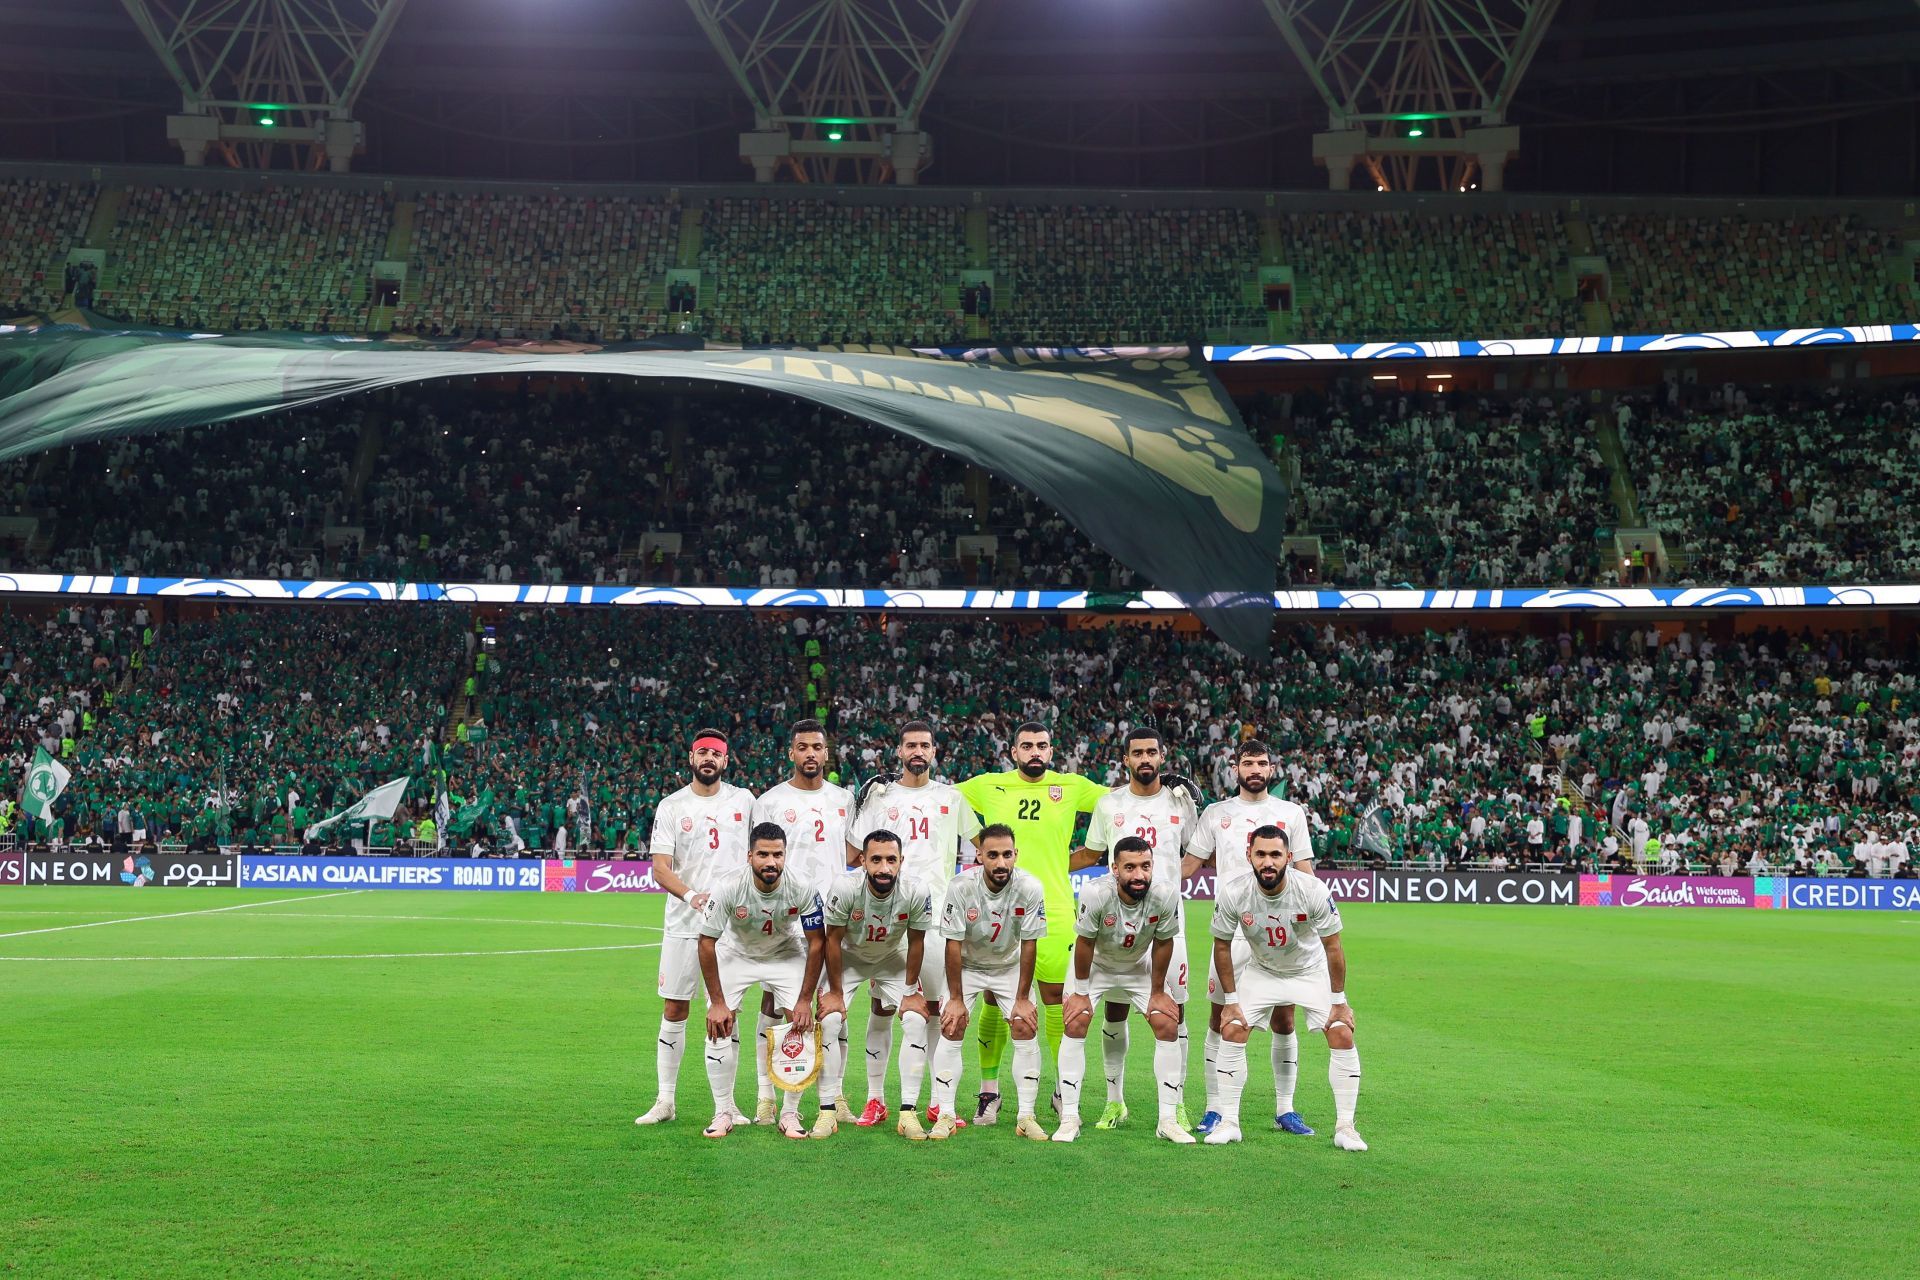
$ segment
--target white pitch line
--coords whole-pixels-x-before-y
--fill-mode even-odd
[[[636,944],[618,944],[598,946],[484,951],[452,951],[389,953],[177,956],[0,956],[0,962],[114,962],[118,963],[167,961],[186,962],[349,960],[416,958],[460,958],[539,955],[636,950],[658,948],[662,943],[651,942]]]
[[[224,907],[144,916],[122,917],[85,923],[56,926],[0,934],[1,939],[99,927],[112,924],[140,922],[207,915],[293,902],[301,902],[362,893],[367,890],[349,890],[329,893],[237,904]]]

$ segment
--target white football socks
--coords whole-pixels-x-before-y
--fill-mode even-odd
[[[1218,1031],[1209,1029],[1203,1041],[1203,1060],[1205,1101],[1205,1111],[1210,1112],[1219,1112],[1218,1099],[1219,1095],[1217,1073],[1217,1067],[1223,1041]]]
[[[1085,1068],[1085,1038],[1063,1036],[1057,1060],[1058,1083],[1061,1100],[1061,1118],[1064,1123],[1077,1123],[1079,1118],[1080,1098]]]
[[[1293,1111],[1298,1071],[1298,1033],[1276,1034],[1272,1036],[1270,1056],[1275,1084],[1276,1100],[1275,1116]]]
[[[1357,1048],[1330,1050],[1329,1079],[1335,1103],[1337,1126],[1352,1126],[1360,1088],[1361,1072]]]
[[[1033,1116],[1039,1090],[1041,1054],[1038,1035],[1024,1040],[1013,1039],[1013,1065],[1016,1081],[1017,1116]]]
[[[1112,1023],[1102,1023],[1102,1047],[1107,1089],[1106,1101],[1110,1104],[1123,1101],[1126,1060],[1130,1043],[1129,1022]]]
[[[657,1099],[672,1102],[676,1095],[678,1074],[685,1049],[687,1024],[685,1020],[676,1022],[667,1020],[663,1017],[661,1021],[656,1052]]]
[[[763,1102],[772,1100],[775,1090],[769,1070],[768,1057],[764,1048],[768,1029],[776,1025],[776,1019],[762,1012],[757,1015],[753,1054],[757,1073],[757,1099]]]
[[[846,1042],[842,1034],[844,1030],[844,1015],[834,1012],[821,1020],[823,1056],[822,1072],[819,1084],[819,1103],[824,1108],[835,1106],[840,1096],[846,1063]],[[797,1099],[797,1093],[787,1093],[788,1098]]]
[[[737,1039],[729,1038],[718,1042],[710,1041],[705,1042],[706,1070],[713,1099],[716,1115],[730,1114],[734,1107],[734,1091],[737,1072],[739,1043]]]
[[[942,1117],[954,1115],[953,1107],[962,1069],[962,1042],[941,1036],[936,1039],[932,1055],[932,1106],[939,1108]]]
[[[891,1016],[872,1015],[867,1023],[865,1041],[868,1098],[884,1101],[886,1074],[893,1047],[895,1018]],[[915,1089],[917,1096],[918,1086],[917,1079]]]
[[[929,1044],[929,1020],[917,1014],[902,1014],[904,1040],[900,1060],[900,1077],[901,1083],[900,1104],[903,1109],[918,1108],[922,1084],[931,1066],[932,1055]]]
[[[1190,1054],[1190,1038],[1184,1016],[1178,1028],[1177,1041],[1179,1056],[1176,1079],[1179,1092],[1181,1096],[1180,1100],[1184,1100],[1184,1090],[1189,1072]]]
[[[1245,1043],[1223,1040],[1220,1045],[1214,1073],[1216,1080],[1216,1101],[1209,1104],[1209,1110],[1218,1110],[1223,1122],[1237,1127],[1239,1123],[1241,1097],[1246,1083],[1247,1051]]]
[[[1168,1125],[1174,1124],[1176,1109],[1181,1100],[1182,1088],[1180,1078],[1185,1046],[1183,1038],[1172,1041],[1155,1041],[1154,1056],[1154,1068],[1157,1082],[1158,1114],[1159,1124]]]

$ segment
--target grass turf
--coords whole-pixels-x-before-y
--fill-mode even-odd
[[[1136,1023],[1129,1072],[1132,1126],[1098,1133],[1097,1046],[1083,1138],[1071,1148],[1015,1141],[1010,1121],[933,1146],[849,1126],[830,1142],[788,1143],[759,1128],[713,1144],[698,1136],[710,1107],[697,1045],[682,1068],[677,1124],[651,1131],[630,1124],[652,1098],[659,897],[369,892],[340,895],[48,888],[0,890],[0,991],[0,1276],[532,1276],[663,1273],[924,1276],[1224,1274],[1289,1265],[1346,1276],[1858,1276],[1912,1274],[1920,1149],[1911,1088],[1920,1051],[1920,935],[1912,918],[1878,913],[1572,909],[1360,904],[1344,906],[1365,1083],[1359,1122],[1373,1149],[1359,1157],[1333,1150],[1324,1040],[1303,1035],[1299,1106],[1322,1135],[1305,1140],[1272,1132],[1265,1036],[1255,1035],[1242,1147],[1175,1149],[1152,1140],[1151,1038]],[[847,1093],[864,1097],[857,1010]],[[1195,956],[1203,955],[1204,904],[1188,926]],[[1189,1094],[1200,1112],[1199,1034]],[[743,1064],[740,1097],[751,1112],[752,1071]]]

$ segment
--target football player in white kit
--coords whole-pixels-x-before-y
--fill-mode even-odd
[[[1080,1088],[1085,1069],[1085,1038],[1093,1020],[1093,1002],[1116,1000],[1146,1017],[1156,1040],[1155,1071],[1158,1087],[1158,1136],[1181,1145],[1196,1141],[1177,1119],[1179,1061],[1178,1008],[1168,991],[1170,966],[1182,945],[1178,889],[1155,878],[1155,849],[1143,836],[1127,835],[1114,842],[1110,875],[1094,879],[1079,894],[1076,912],[1076,941],[1066,983],[1064,1036],[1058,1066],[1062,1121],[1051,1140],[1072,1143],[1080,1132]]]
[[[1347,966],[1341,939],[1342,919],[1330,891],[1320,879],[1290,870],[1294,858],[1288,835],[1272,825],[1256,829],[1247,854],[1252,872],[1219,895],[1211,926],[1223,1010],[1221,1054],[1216,1068],[1221,1119],[1204,1140],[1211,1146],[1240,1141],[1239,1105],[1246,1078],[1246,1045],[1251,1027],[1262,1024],[1278,1008],[1290,1005],[1306,1012],[1309,1031],[1325,1031],[1330,1051],[1329,1079],[1336,1106],[1335,1146],[1352,1152],[1368,1149],[1353,1125],[1360,1084],[1360,1066],[1354,1039],[1355,1016],[1345,993]]]
[[[685,1048],[686,1022],[699,983],[698,940],[703,913],[717,879],[745,863],[753,799],[749,791],[720,781],[728,762],[728,741],[720,729],[696,729],[690,753],[693,781],[662,800],[656,812],[649,848],[655,882],[668,894],[658,984],[663,1003],[656,1058],[657,1094],[652,1107],[635,1121],[647,1126],[673,1120],[678,1072]]]
[[[1017,851],[1011,827],[995,823],[980,830],[978,841],[979,868],[955,879],[949,886],[942,911],[941,930],[947,983],[934,1066],[934,1096],[939,1115],[927,1135],[930,1140],[946,1140],[958,1126],[952,1109],[962,1067],[962,1041],[970,1018],[969,1009],[974,997],[985,996],[1001,1008],[1012,1040],[1017,1102],[1016,1137],[1041,1141],[1048,1139],[1034,1115],[1040,1080],[1039,1018],[1032,992],[1038,940],[1047,934],[1045,895],[1040,880],[1016,867]]]
[[[848,833],[847,864],[858,862],[860,844],[869,833],[880,828],[897,833],[902,843],[904,875],[926,886],[933,893],[935,918],[941,917],[946,892],[958,865],[969,854],[981,824],[973,809],[952,785],[931,779],[937,750],[931,725],[918,720],[903,724],[897,749],[901,775],[869,783],[862,791],[855,819]],[[901,1019],[905,1042],[900,1058],[902,1116],[897,1127],[904,1136],[913,1137],[918,1118],[909,1123],[908,1116],[918,1105],[921,1086],[932,1067],[931,1018],[905,1011]],[[930,1008],[938,1008],[948,992],[942,947],[928,947],[920,973],[916,975]],[[939,1116],[930,1109],[927,1120],[935,1122]],[[874,1123],[886,1119],[883,1107]],[[865,1113],[857,1123],[869,1123]]]
[[[1294,870],[1312,874],[1313,853],[1306,811],[1299,805],[1271,795],[1270,788],[1275,770],[1268,746],[1255,738],[1242,742],[1236,752],[1237,794],[1207,807],[1188,846],[1187,875],[1209,861],[1215,865],[1215,903],[1231,886],[1252,876],[1246,850],[1254,830],[1271,824],[1285,833],[1295,860]],[[1271,1063],[1276,1083],[1276,1126],[1295,1132],[1312,1133],[1291,1107],[1299,1053],[1289,1008],[1275,1013]],[[1211,963],[1209,967],[1209,1027],[1202,1055],[1207,1108],[1198,1132],[1209,1133],[1218,1118],[1215,1071],[1221,1042],[1219,986]]]
[[[1175,1100],[1176,1120],[1183,1130],[1191,1128],[1183,1098],[1190,1044],[1184,1018],[1189,989],[1189,959],[1184,938],[1184,851],[1197,826],[1196,789],[1186,778],[1164,775],[1164,741],[1157,728],[1139,725],[1127,733],[1122,745],[1129,782],[1111,790],[1097,802],[1091,817],[1083,850],[1074,854],[1075,867],[1102,862],[1121,837],[1138,837],[1153,847],[1153,880],[1156,887],[1169,886],[1180,911],[1174,953],[1167,974],[1167,991],[1174,1003],[1178,1019],[1178,1079],[1181,1096]],[[1124,1099],[1125,1063],[1129,1048],[1128,1003],[1107,1003],[1102,1031],[1102,1050],[1107,1086],[1106,1106],[1094,1127],[1105,1130],[1125,1124],[1129,1114]]]
[[[757,985],[772,999],[781,1020],[791,1019],[794,1032],[804,1033],[814,1026],[807,993],[817,981],[824,954],[820,900],[813,887],[785,877],[785,836],[776,824],[759,824],[752,828],[746,866],[717,883],[701,923],[698,957],[707,996],[707,1072],[714,1103],[714,1118],[702,1135],[714,1139],[727,1137],[737,1121],[734,1093],[739,1047],[737,1016],[747,989]],[[779,1133],[792,1140],[808,1137],[798,1114],[798,1093],[786,1092],[778,1116]],[[767,1052],[762,1036],[753,1045],[757,1057]]]
[[[894,1012],[906,1009],[925,1021],[931,1016],[918,979],[925,953],[925,935],[934,923],[932,892],[921,883],[901,878],[903,855],[898,835],[883,829],[869,832],[863,842],[862,866],[835,879],[823,896],[825,936],[820,1015],[824,1033],[830,1030],[821,1087],[821,1108],[811,1133],[814,1138],[828,1138],[837,1130],[839,1089],[845,1069],[844,1021],[848,997],[864,983],[870,994],[871,1010],[866,1040],[868,1096],[867,1111],[885,1119],[884,1094]],[[911,1139],[925,1136],[910,1105],[902,1111],[900,1130]]]
[[[778,824],[786,834],[787,862],[785,875],[824,893],[831,882],[845,871],[845,832],[852,803],[851,792],[825,780],[829,748],[824,728],[817,720],[802,720],[791,727],[788,756],[792,767],[790,776],[761,795],[753,804],[753,822]],[[775,1089],[764,1055],[755,1054],[758,1090],[755,1123],[772,1123],[775,1118]],[[756,1041],[774,1021],[770,998],[764,995],[756,1029]]]

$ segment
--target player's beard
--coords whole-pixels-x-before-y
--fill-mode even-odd
[[[1257,776],[1250,776],[1242,779],[1240,785],[1242,790],[1258,795],[1265,794],[1268,789],[1270,782],[1269,778]]]
[[[1144,763],[1135,767],[1134,774],[1135,781],[1143,788],[1149,788],[1156,782],[1159,776],[1159,766],[1151,763]]]
[[[1123,894],[1129,902],[1137,903],[1142,900],[1149,890],[1151,883],[1151,878],[1135,882],[1131,881],[1122,882],[1120,886]]]
[[[760,888],[764,891],[770,892],[777,887],[782,875],[783,869],[775,867],[768,867],[755,870],[754,874]]]
[[[1273,873],[1270,882],[1266,872],[1255,870],[1255,876],[1262,890],[1269,895],[1278,893],[1284,884],[1287,869],[1281,868]]]
[[[808,760],[800,763],[797,767],[797,772],[800,777],[808,779],[818,778],[822,772],[822,765],[816,761]]]
[[[1005,889],[1011,880],[1012,872],[1011,867],[1000,872],[990,868],[983,871],[983,875],[985,882],[993,892],[999,892]]]
[[[1019,773],[1029,781],[1036,781],[1047,773],[1048,765],[1046,761],[1039,759],[1034,759],[1022,763],[1017,766]]]
[[[919,758],[909,758],[905,763],[904,767],[907,774],[917,777],[926,774],[929,770],[929,761]]]
[[[703,785],[713,785],[719,778],[722,771],[720,766],[710,763],[705,763],[694,766],[693,773],[696,780]]]
[[[867,880],[871,893],[877,897],[886,897],[891,893],[897,882],[896,877],[890,875],[884,876],[876,876],[872,873],[868,873]]]

